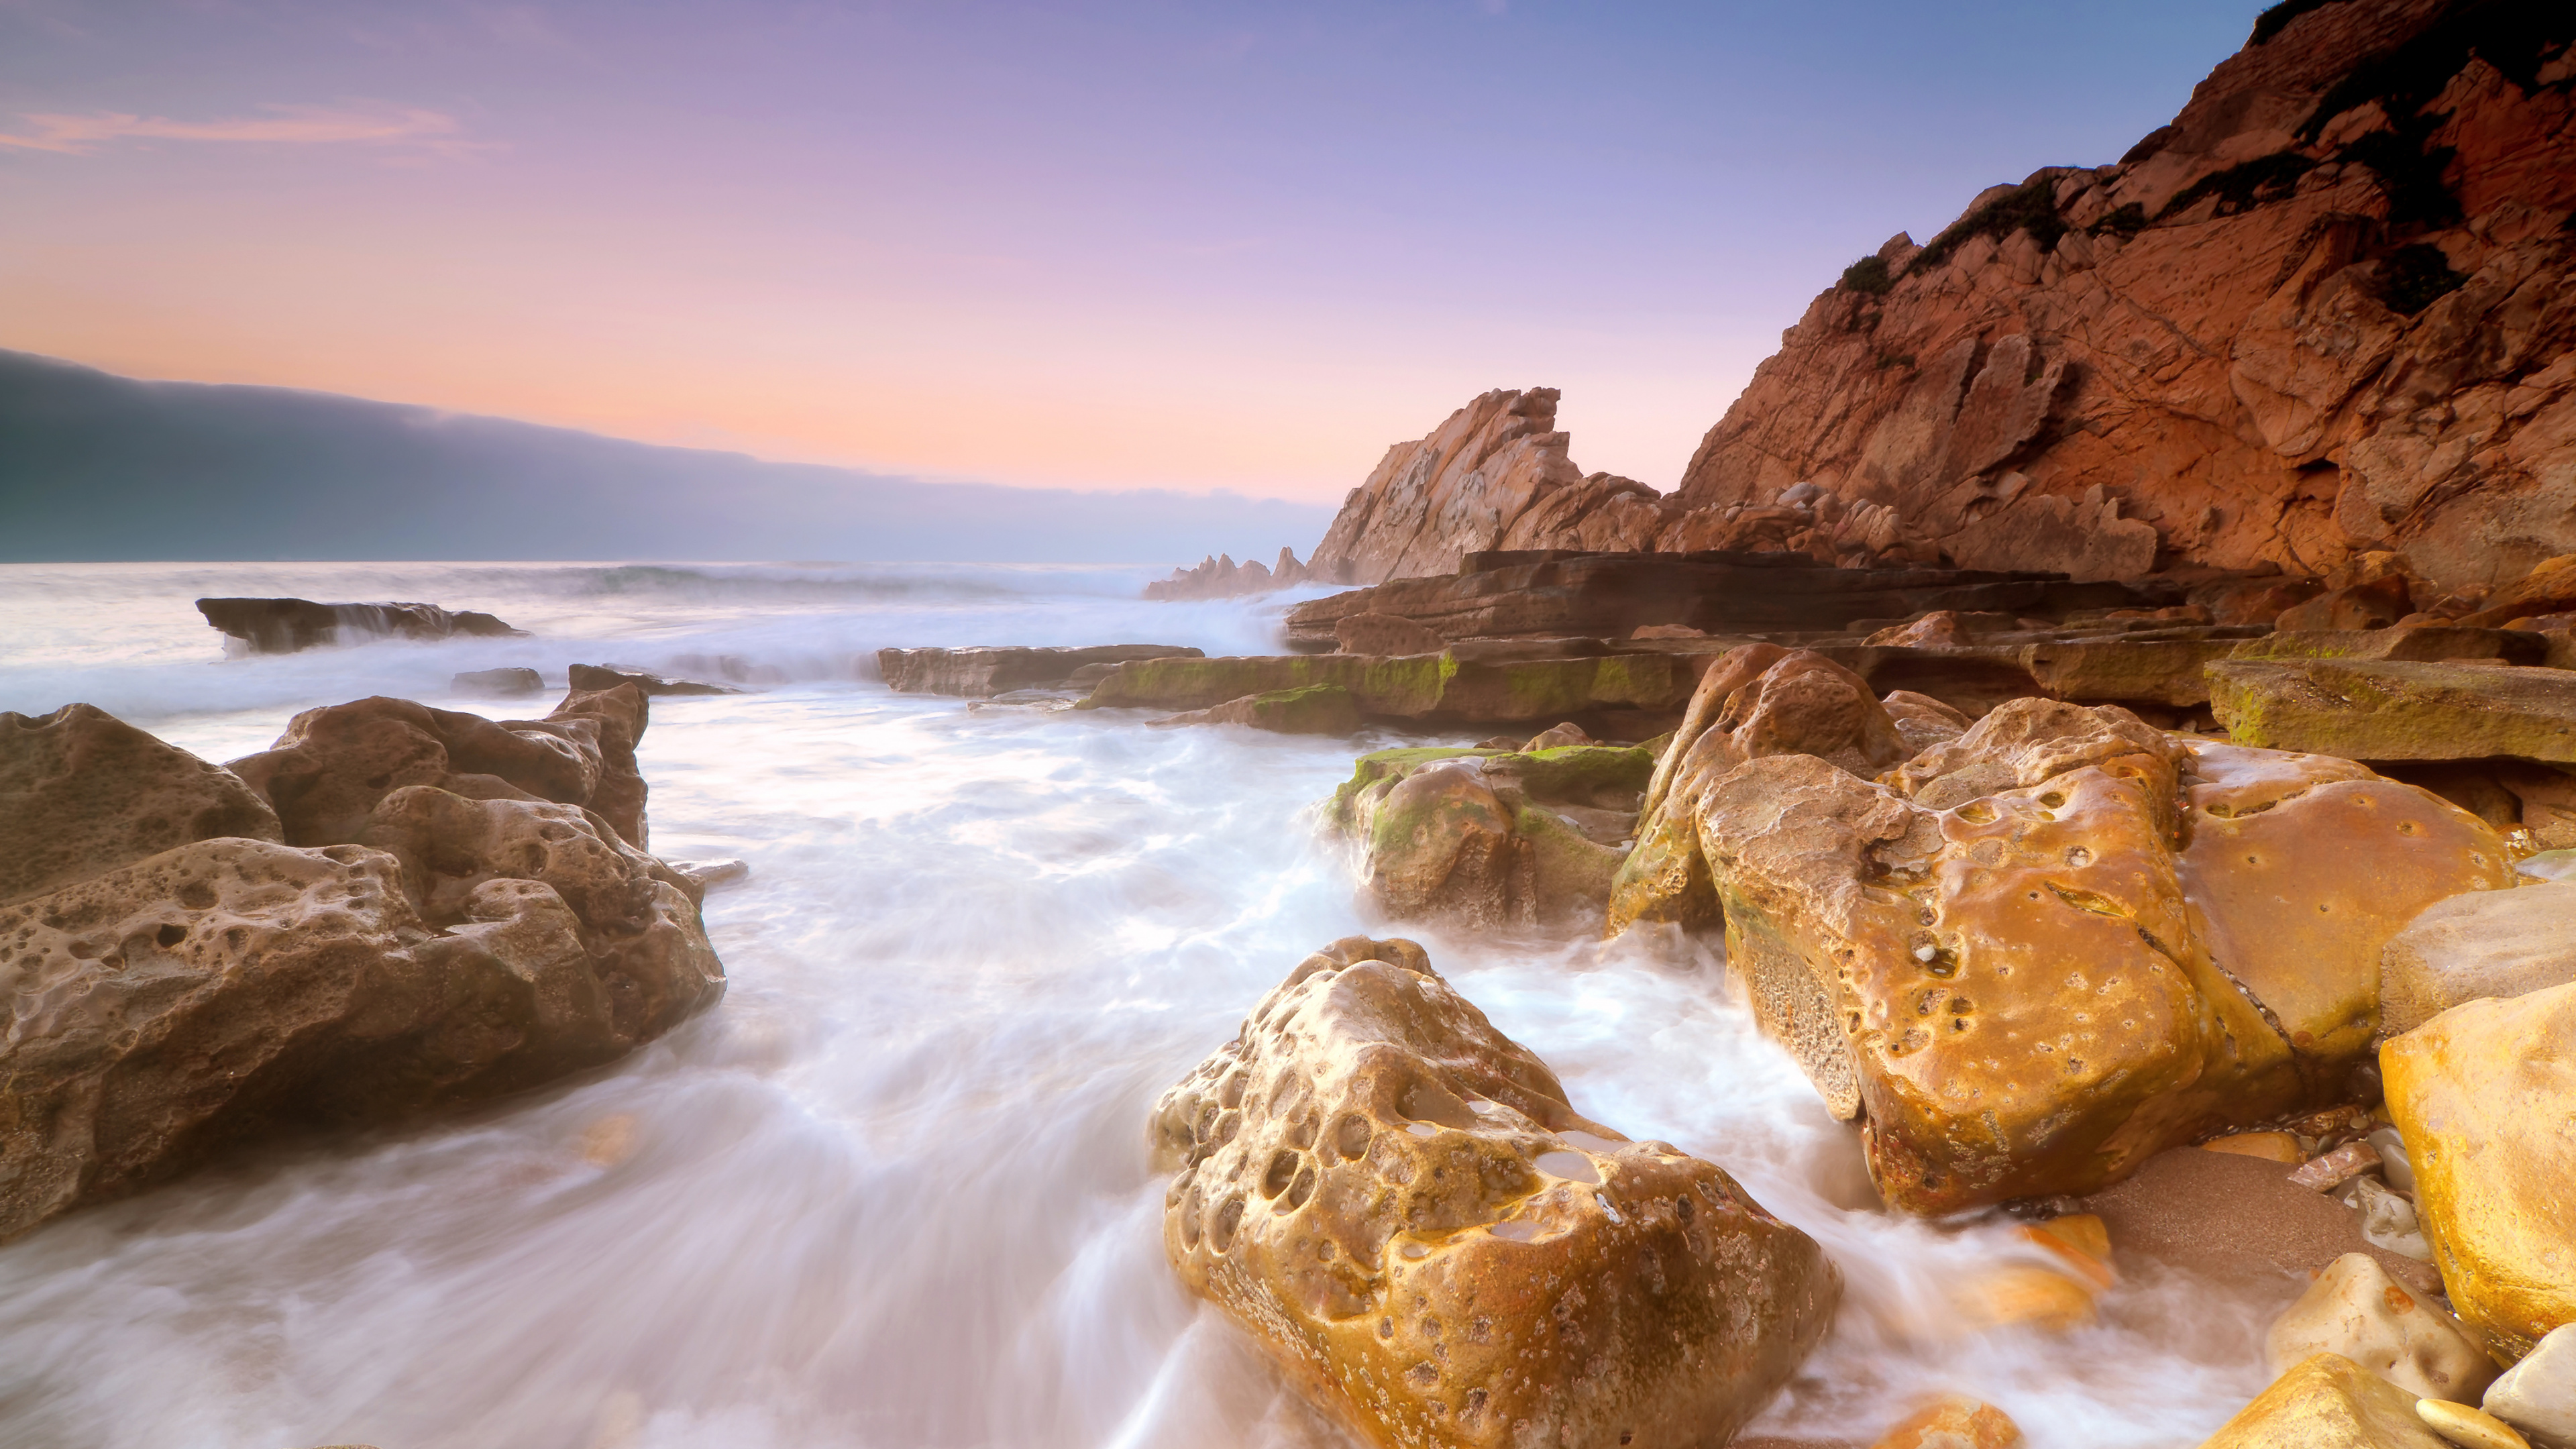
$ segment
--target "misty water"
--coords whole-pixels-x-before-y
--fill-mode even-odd
[[[2294,1285],[2194,1283],[2132,1265],[2089,1328],[1976,1332],[1948,1304],[1958,1283],[2034,1256],[2000,1219],[1929,1225],[1876,1211],[1853,1138],[1730,998],[1712,942],[1489,938],[1369,920],[1314,812],[1362,749],[1423,738],[1295,739],[1230,728],[1150,730],[1139,712],[1064,712],[892,694],[872,677],[882,644],[1163,642],[1234,653],[1273,651],[1281,602],[1143,604],[1141,570],[931,566],[107,565],[0,567],[0,707],[34,714],[85,699],[217,761],[265,747],[300,708],[382,693],[503,717],[548,708],[455,697],[458,670],[608,661],[685,673],[728,655],[776,674],[744,696],[657,699],[641,752],[657,854],[747,860],[750,880],[709,894],[705,918],[732,982],[721,1004],[615,1066],[512,1101],[365,1139],[303,1147],[58,1221],[0,1250],[0,1446],[273,1449],[356,1442],[400,1449],[886,1446],[1337,1446],[1355,1443],[1288,1393],[1246,1334],[1184,1294],[1161,1254],[1161,1183],[1146,1160],[1146,1112],[1307,951],[1352,932],[1412,935],[1463,993],[1557,1069],[1582,1114],[1712,1159],[1832,1252],[1850,1283],[1838,1328],[1753,1433],[1871,1438],[1922,1394],[1956,1389],[2004,1407],[2040,1449],[2194,1445],[2263,1386],[2259,1335]],[[497,612],[535,637],[337,648],[230,660],[190,605],[202,593],[417,600]]]

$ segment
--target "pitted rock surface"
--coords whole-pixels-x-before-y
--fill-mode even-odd
[[[1177,1170],[1166,1197],[1165,1248],[1186,1284],[1249,1328],[1303,1388],[1384,1445],[1721,1445],[1764,1404],[1828,1327],[1841,1278],[1813,1240],[1762,1211],[1724,1171],[1659,1142],[1636,1142],[1573,1111],[1553,1074],[1440,978],[1414,943],[1348,938],[1305,960],[1255,1010],[1239,1034],[1158,1103],[1151,1132],[1159,1162]]]
[[[1873,1177],[1892,1206],[1938,1213],[2028,1196],[2098,1191],[2161,1149],[2310,1103],[2339,1100],[2377,1025],[2379,952],[2420,909],[2447,896],[2511,884],[2505,844],[2488,826],[2437,797],[2343,761],[2174,739],[2117,710],[2020,699],[1874,782],[1804,753],[1750,759],[1694,793],[1677,788],[1638,851],[1668,845],[1671,875],[1704,868],[1725,920],[1729,961],[1765,1031],[1792,1050],[1837,1115],[1861,1120]]]
[[[39,718],[0,711],[0,903],[35,896],[193,841],[227,836],[272,841],[282,839],[276,813],[238,777],[87,704],[71,704]]]

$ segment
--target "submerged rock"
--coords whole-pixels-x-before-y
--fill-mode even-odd
[[[282,826],[268,804],[239,777],[86,704],[71,704],[39,718],[0,711],[0,904],[37,895],[180,845],[222,836],[279,842]]]
[[[493,697],[509,697],[538,694],[544,689],[542,677],[536,669],[523,667],[504,667],[456,673],[451,680],[451,688],[458,692]]]
[[[2369,1255],[2354,1253],[2336,1259],[2267,1332],[2266,1356],[2276,1376],[2318,1353],[2333,1353],[2359,1364],[2413,1395],[2473,1403],[2497,1372],[2485,1354],[2442,1310],[2402,1289]]]
[[[739,695],[745,691],[733,686],[689,679],[672,679],[624,666],[573,664],[568,669],[570,687],[576,692],[597,692],[631,684],[647,697]]]
[[[876,657],[881,678],[894,691],[977,698],[1023,689],[1068,685],[1091,672],[1134,661],[1175,657],[1204,658],[1199,648],[1175,645],[1129,644],[1082,647],[1048,647],[880,648]]]
[[[1211,1056],[1157,1104],[1151,1133],[1159,1164],[1177,1170],[1166,1195],[1165,1248],[1185,1283],[1248,1328],[1300,1387],[1383,1444],[1721,1445],[1769,1399],[1828,1328],[1841,1278],[1813,1240],[1762,1211],[1724,1171],[1659,1142],[1635,1142],[1574,1112],[1552,1073],[1441,979],[1415,944],[1350,938],[1306,959],[1251,1014],[1237,1039]]]
[[[395,637],[428,642],[457,636],[486,637],[525,637],[526,631],[515,629],[488,613],[449,610],[423,603],[327,604],[296,598],[200,598],[195,605],[211,625],[255,653],[290,653],[317,646],[373,637]]]
[[[2551,1331],[2576,1320],[2576,1216],[2567,1211],[2569,1184],[2576,1183],[2576,1029],[2576,983],[2508,999],[2481,999],[2457,1006],[2386,1044],[2379,1052],[2388,1105],[2408,1150],[2421,1226],[2456,1312],[2500,1363],[2520,1359]]]
[[[1353,734],[1361,726],[1360,714],[1348,691],[1337,685],[1321,684],[1246,696],[1217,706],[1150,721],[1151,726],[1164,727],[1203,724],[1237,724],[1280,733],[1326,735]]]
[[[1510,751],[1411,748],[1382,751],[1361,758],[1328,807],[1331,823],[1357,847],[1362,884],[1379,910],[1392,920],[1445,919],[1472,927],[1528,926],[1597,910],[1605,904],[1626,843],[1635,835],[1637,800],[1655,763],[1653,753],[1641,748],[1585,745]]]
[[[1950,1394],[1899,1421],[1871,1445],[1871,1449],[2016,1449],[2026,1441],[2018,1425],[2003,1411],[1973,1398]]]
[[[1724,917],[1730,965],[1765,1032],[1790,1048],[1837,1115],[1861,1121],[1874,1179],[1891,1205],[1923,1213],[2106,1186],[2161,1149],[2340,1094],[2376,1027],[2379,951],[2416,911],[2449,895],[2510,884],[2504,843],[2480,822],[2424,791],[2378,778],[2352,762],[2176,740],[2117,710],[2020,699],[1873,782],[1812,753],[1759,755],[1706,780],[1681,769],[1622,876],[1610,921],[1683,918],[1702,869]],[[1724,766],[1730,743],[1694,743]]]
[[[2199,1449],[2450,1449],[2446,1441],[2422,1423],[2415,1412],[2417,1396],[2348,1359],[2323,1351],[2292,1367],[2203,1444]]]

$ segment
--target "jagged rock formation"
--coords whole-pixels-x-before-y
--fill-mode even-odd
[[[195,605],[211,625],[252,653],[289,653],[315,646],[374,637],[400,637],[424,642],[462,635],[477,637],[520,637],[526,633],[485,612],[449,610],[425,603],[327,604],[295,598],[232,598],[199,598]]]
[[[1908,561],[2126,580],[2179,565],[2322,575],[2362,551],[2401,548],[2434,592],[2509,579],[2576,544],[2576,103],[2575,10],[2503,0],[2331,0],[2276,8],[2241,53],[2218,66],[2178,117],[2111,166],[2042,168],[2020,184],[1992,187],[1926,246],[1900,233],[1817,298],[1700,447],[1673,494],[1573,464],[1552,388],[1486,392],[1421,440],[1396,445],[1349,498],[1311,560],[1315,577],[1354,584],[1450,573],[1479,549],[1784,550],[1843,565]]]
[[[1147,585],[1144,598],[1163,601],[1231,597],[1268,592],[1309,580],[1309,568],[1297,560],[1292,548],[1282,547],[1276,566],[1266,566],[1252,559],[1238,565],[1229,554],[1208,557],[1196,568],[1176,570],[1169,578]]]
[[[2576,545],[2576,227],[2576,116],[2571,116],[2573,10],[2495,0],[2342,0],[2287,8],[2203,83],[2179,116],[2112,166],[2043,168],[2018,186],[1992,188],[1926,247],[1899,235],[1818,298],[1695,455],[1677,497],[1691,509],[1760,505],[1801,482],[1898,509],[1905,528],[1967,566],[2140,571],[2156,560],[2322,572],[2357,550],[2394,545],[2443,586],[2499,581]]]

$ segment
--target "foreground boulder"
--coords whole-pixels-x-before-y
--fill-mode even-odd
[[[2415,1407],[2419,1397],[2340,1355],[2320,1352],[2291,1368],[2203,1444],[2199,1449],[2451,1449],[2450,1443],[2419,1420]]]
[[[296,598],[200,598],[195,604],[208,623],[253,653],[289,653],[320,645],[392,637],[428,642],[455,637],[525,637],[525,633],[487,613],[450,610],[422,603],[327,604]]]
[[[2522,1358],[2546,1334],[2576,1320],[2576,1218],[2567,1211],[2569,1187],[2576,1179],[2576,1022],[2576,984],[2507,999],[2480,999],[2455,1007],[2386,1044],[2379,1053],[2389,1108],[2403,1137],[2415,1182],[2419,1220],[2454,1308],[2500,1364]]]
[[[877,651],[878,672],[894,691],[980,698],[1022,689],[1069,685],[1080,671],[1134,661],[1171,657],[1204,658],[1200,648],[1172,645],[1134,644],[1082,647],[1043,647],[887,648]]]
[[[180,845],[218,837],[281,841],[281,824],[266,802],[238,777],[87,704],[71,704],[41,718],[0,712],[0,903],[27,898]]]
[[[287,844],[315,845],[350,842],[378,802],[391,791],[410,785],[434,785],[464,797],[556,802],[595,809],[623,839],[640,849],[646,844],[645,787],[633,753],[649,720],[646,700],[637,686],[622,684],[602,692],[574,692],[544,721],[498,721],[381,696],[302,712],[269,750],[230,762],[228,768],[277,810]]]
[[[2118,710],[2018,699],[1874,783],[1815,753],[1761,755],[1696,784],[1682,770],[1640,845],[1668,850],[1655,870],[1623,872],[1611,922],[1690,917],[1692,893],[1705,878],[1724,918],[1730,964],[1766,1033],[1790,1048],[1837,1115],[1861,1121],[1873,1178],[1891,1206],[1935,1214],[2019,1197],[2095,1191],[2163,1148],[2309,1104],[2340,1100],[2376,1029],[2379,956],[2389,937],[2432,901],[2512,883],[2504,842],[2480,821],[2437,797],[2342,760],[2178,741]]]
[[[1380,911],[1390,920],[1444,919],[1472,927],[1528,926],[1602,909],[1637,822],[1636,806],[1655,763],[1647,749],[1594,746],[1545,747],[1535,739],[1523,752],[1408,747],[1364,756],[1330,802],[1327,818],[1356,849],[1362,885]]]
[[[2238,743],[2380,761],[2440,761],[2506,756],[2538,761],[2576,762],[2576,671],[2433,662],[2239,659],[2209,665],[2212,710]]]
[[[1212,1055],[1156,1106],[1152,1134],[1159,1162],[1177,1170],[1166,1196],[1165,1250],[1186,1284],[1247,1327],[1301,1387],[1383,1445],[1721,1445],[1763,1406],[1829,1326],[1841,1279],[1814,1241],[1761,1210],[1725,1172],[1658,1142],[1634,1142],[1573,1112],[1553,1074],[1444,982],[1413,943],[1348,938],[1305,960],[1253,1012],[1237,1040]]]
[[[483,736],[404,701],[374,700],[303,715],[282,749],[257,757],[261,784],[285,793],[288,842],[219,836],[123,861],[92,851],[87,877],[0,908],[0,994],[15,1026],[1,1044],[0,1238],[70,1207],[124,1195],[207,1164],[246,1144],[307,1131],[393,1122],[440,1106],[512,1092],[616,1058],[714,1001],[725,982],[700,920],[694,884],[630,844],[600,810],[539,799],[496,775],[453,771],[450,763],[502,764],[539,783],[601,778],[600,723],[641,700],[631,690],[567,701],[576,728]],[[141,761],[144,784],[169,765],[151,752],[100,753],[74,769],[113,772]],[[139,813],[155,808],[148,791],[123,791]],[[113,779],[88,790],[93,799],[121,798]],[[453,758],[433,725],[459,745]]]

